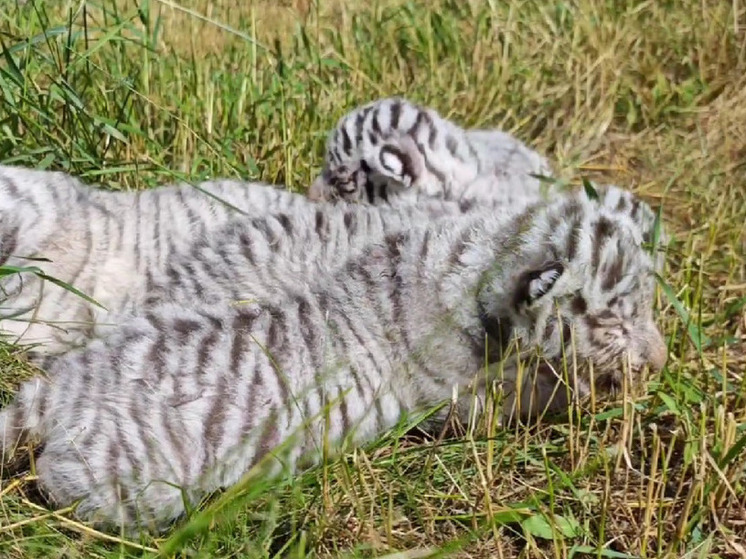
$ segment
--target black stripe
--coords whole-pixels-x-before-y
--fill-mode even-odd
[[[163,403],[160,407],[160,419],[161,425],[167,436],[170,446],[168,457],[175,455],[180,469],[180,479],[188,479],[190,472],[190,467],[192,463],[191,456],[186,444],[187,440],[180,428],[183,424],[179,409]]]
[[[633,197],[631,205],[631,210],[630,214],[635,221],[639,221],[639,213],[641,206],[641,199],[637,197]]]
[[[32,197],[30,193],[23,191],[15,184],[11,178],[6,176],[5,178],[8,189],[13,197],[15,197],[17,201],[28,204],[38,215],[42,215],[42,210],[38,202]],[[48,181],[45,185],[46,191],[50,193],[54,191],[52,187],[53,183]],[[52,173],[44,173],[44,178],[51,179],[48,175]]]
[[[122,250],[124,239],[124,226],[118,216],[114,215],[110,212],[105,213],[105,219],[110,222],[114,223],[116,234],[115,240],[112,252],[117,253],[121,252]]]
[[[132,474],[132,478],[143,474],[143,465],[149,459],[145,456],[141,456],[131,444],[127,437],[128,430],[124,429],[124,422],[120,419],[112,422],[116,431],[115,436],[115,443],[118,448],[124,451],[124,457],[128,463],[128,469]],[[134,503],[131,499],[122,503],[127,508],[127,512],[133,519],[137,517]],[[119,473],[123,468],[117,467],[113,473],[111,481],[114,484],[122,485],[119,480]],[[112,418],[116,418],[120,412],[108,413]],[[121,454],[118,455],[121,460]]]
[[[482,171],[481,165],[481,161],[474,147],[467,137],[463,137],[463,141],[465,142],[467,146],[469,151],[469,155],[472,160],[476,160],[478,165],[478,172],[481,173]],[[458,158],[462,161],[463,161],[463,158]]]
[[[375,185],[370,177],[366,177],[365,188],[367,197],[370,204],[375,204],[376,198]]]
[[[208,384],[202,384],[201,381],[207,377],[208,363],[213,359],[213,352],[222,332],[224,328],[223,322],[207,315],[203,313],[199,313],[209,322],[209,329],[206,336],[202,340],[197,349],[197,362],[194,369],[197,374],[197,381],[200,386],[201,391],[205,389],[209,384],[210,380],[208,378]]]
[[[209,332],[201,341],[198,346],[197,353],[196,365],[193,370],[196,372],[196,383],[198,387],[198,392],[201,396],[212,384],[212,379],[210,378],[208,363],[212,361],[215,348],[223,328],[221,323],[217,328],[213,323],[213,327]],[[203,458],[203,463],[207,460],[206,454]]]
[[[399,176],[400,181],[404,177],[409,177],[412,182],[416,181],[418,177],[415,174],[413,161],[411,155],[402,150],[396,146],[388,144],[382,147],[379,153],[379,162],[383,168],[396,175],[396,171],[387,166],[384,160],[384,155],[391,155],[397,158],[401,166],[401,170]]]
[[[107,457],[105,464],[107,475],[107,482],[111,484],[115,489],[115,494],[119,493],[121,503],[128,502],[130,499],[128,492],[122,485],[118,483],[118,471],[120,455],[120,446],[114,437],[110,437],[108,440],[107,451]],[[126,518],[131,521],[131,516]]]
[[[20,190],[13,180],[7,175],[3,174],[1,177],[4,181],[6,187],[11,197],[16,199],[22,199],[22,196]],[[49,187],[48,183],[46,186]]]
[[[611,291],[621,280],[623,275],[625,255],[624,248],[619,240],[617,243],[617,252],[613,261],[604,268],[601,284],[601,289],[605,291]]]
[[[269,326],[267,331],[266,350],[271,369],[274,371],[281,394],[282,400],[290,410],[292,404],[291,400],[292,394],[282,366],[285,361],[286,351],[286,347],[288,343],[287,336],[287,316],[283,311],[276,307],[268,308],[270,320]]]
[[[100,412],[100,406],[90,406],[91,394],[98,395],[102,375],[93,375],[94,368],[89,351],[80,354],[80,359],[74,359],[72,363],[76,362],[80,363],[74,376],[66,387],[68,395],[67,402],[72,410],[80,410],[93,409],[96,420]],[[84,449],[88,441],[96,437],[100,423],[94,420],[90,426],[82,426],[86,428],[82,433],[71,435],[76,437],[76,442]],[[114,349],[115,359],[118,350]],[[74,395],[72,402],[70,396]],[[71,368],[75,369],[75,364]]]
[[[421,126],[431,121],[429,117],[423,109],[418,109],[417,116],[413,124],[407,132],[407,134],[414,138],[417,138],[417,133]]]
[[[16,226],[5,229],[0,233],[0,265],[4,265],[13,254],[17,247],[18,236],[20,232],[20,228]]]
[[[453,267],[457,265],[461,265],[461,258],[468,249],[469,247],[469,242],[471,238],[471,230],[467,228],[460,232],[459,238],[453,245],[449,253],[447,260],[449,267]]]
[[[392,102],[390,110],[391,112],[391,129],[394,130],[398,129],[399,125],[399,122],[401,114],[402,106],[401,101],[397,99]]]
[[[425,374],[435,383],[441,386],[445,386],[445,380],[429,367],[429,360],[423,352],[427,353],[427,348],[413,348],[409,333],[409,326],[407,322],[407,310],[409,306],[404,299],[404,291],[401,276],[396,272],[400,255],[399,243],[408,240],[408,233],[401,233],[387,236],[386,241],[390,266],[389,276],[390,280],[389,292],[392,300],[392,320],[398,331],[401,340],[406,350],[407,355],[421,370]]]
[[[317,331],[313,320],[311,316],[313,311],[309,302],[305,297],[299,295],[294,298],[297,305],[297,313],[301,336],[306,347],[314,367],[318,372],[322,369],[324,365],[321,353],[323,349],[318,342]]]
[[[203,263],[198,260],[191,261],[186,260],[181,264],[185,272],[181,274],[183,281],[183,285],[187,286],[187,282],[192,289],[191,293],[201,299],[204,295],[204,287],[203,283],[200,279],[196,266],[202,267]]]
[[[513,336],[513,325],[512,320],[508,317],[502,317],[490,315],[480,303],[479,314],[480,322],[485,332],[487,339],[487,347],[484,346],[485,340],[480,340],[481,343],[476,345],[474,353],[477,358],[482,361],[486,356],[490,363],[500,362],[504,358]]]
[[[264,384],[264,376],[262,373],[262,361],[257,359],[254,363],[254,369],[247,394],[248,398],[247,403],[243,410],[244,418],[240,432],[242,438],[250,436],[257,425],[255,420],[264,406],[260,406],[257,401],[261,388]]]
[[[142,461],[138,461],[139,469],[142,473],[142,464],[165,461],[165,456],[160,442],[153,436],[150,428],[146,427],[152,425],[153,422],[148,413],[154,411],[145,398],[135,394],[135,396],[130,396],[126,411],[129,415],[130,422],[134,425],[137,431],[136,437],[142,443],[145,448],[145,454]],[[152,390],[151,386],[146,385],[142,382],[127,383],[126,388],[135,392]],[[133,457],[137,460],[138,454],[133,451]]]
[[[566,247],[568,261],[573,261],[577,255],[580,239],[582,232],[582,224],[580,221],[576,221],[572,226],[568,235]]]
[[[421,280],[427,276],[426,269],[427,271],[427,260],[429,253],[429,247],[431,236],[431,228],[426,229],[425,234],[421,241],[421,243],[417,265],[417,277],[421,279]]]
[[[448,134],[446,138],[446,148],[452,156],[456,157],[456,153],[458,148],[458,142],[452,135]]]
[[[267,245],[273,252],[277,252],[279,248],[280,240],[270,228],[268,220],[263,218],[252,218],[251,223],[252,227],[263,235]]]
[[[260,460],[273,449],[280,444],[280,432],[278,428],[279,420],[279,412],[275,406],[270,408],[264,423],[258,446],[258,451],[252,462],[252,466]]]
[[[318,237],[323,241],[327,241],[330,233],[330,226],[328,218],[325,212],[321,210],[316,210],[315,217],[315,230]]]
[[[390,368],[386,363],[382,363],[377,359],[374,356],[368,344],[366,344],[362,336],[358,331],[354,322],[347,313],[339,314],[344,321],[344,324],[349,332],[351,333],[358,345],[358,349],[353,354],[359,354],[361,350],[364,350],[367,356],[369,363],[373,366],[373,370],[377,372],[377,374],[382,375]],[[375,340],[377,336],[375,334],[371,334],[370,338]],[[343,337],[341,342],[345,343]],[[349,353],[345,352],[345,356]]]
[[[355,120],[355,141],[358,146],[362,143],[363,133],[363,128],[364,122],[366,118],[372,107],[367,107],[360,110]]]
[[[239,311],[234,317],[230,327],[231,338],[229,371],[219,374],[212,405],[205,419],[205,424],[203,434],[203,439],[206,445],[211,445],[213,457],[217,462],[220,448],[225,431],[226,413],[232,402],[228,394],[236,392],[229,385],[228,378],[232,382],[240,382],[242,360],[247,352],[245,342],[246,336],[250,336],[256,315],[249,312]]]
[[[347,404],[347,396],[349,395],[349,391],[343,389],[340,385],[336,385],[337,393],[339,400],[339,409],[342,420],[342,429],[341,433],[342,437],[349,433],[351,429],[351,424]]]
[[[344,215],[343,221],[348,235],[348,239],[350,239],[357,233],[358,227],[358,218],[355,212],[351,210],[347,210]]]
[[[446,180],[446,176],[439,170],[432,165],[430,159],[427,155],[427,151],[424,147],[420,142],[415,142],[419,152],[421,153],[424,164],[428,171],[437,178],[440,183],[445,186]]]
[[[389,203],[388,188],[389,186],[387,182],[385,182],[380,185],[379,191],[379,195],[381,199],[384,203]]]
[[[277,220],[278,220],[288,236],[292,237],[293,233],[293,227],[290,219],[287,214],[281,213],[276,216]]]
[[[344,127],[346,121],[342,121],[334,131],[330,135],[327,141],[328,150],[327,157],[332,157],[330,158],[338,162],[339,155],[337,149],[340,139],[341,131]]]
[[[352,141],[347,131],[345,126],[342,126],[341,131],[342,138],[343,142],[343,149],[346,156],[351,156],[352,152]]]
[[[380,123],[378,119],[380,108],[380,106],[376,106],[373,112],[371,120],[371,125],[373,133],[380,135],[382,134],[382,130],[380,126]]]
[[[592,273],[597,274],[600,263],[601,253],[607,241],[612,237],[615,232],[614,224],[606,217],[602,216],[595,222],[593,230],[593,243],[591,259]]]
[[[438,135],[437,128],[432,122],[431,124],[428,137],[428,144],[430,148],[434,150]]]
[[[367,394],[361,385],[359,377],[362,375],[368,387],[369,398],[363,399],[371,401],[376,410],[376,430],[380,432],[384,427],[383,423],[384,413],[378,394],[378,389],[368,375],[363,373],[356,367],[350,363],[348,368],[356,383],[359,388],[361,396]],[[339,326],[335,320],[334,324],[336,328],[334,340],[342,346],[339,355],[352,355],[357,352],[349,347],[345,338],[339,330]],[[371,363],[377,366],[377,362],[373,357],[369,349],[363,344],[361,339],[355,330],[351,326],[350,319],[346,315],[342,315],[346,322],[350,331],[356,339],[360,345],[366,349]],[[375,368],[375,371],[383,371],[384,369]]]
[[[256,259],[254,253],[254,241],[251,236],[250,231],[244,230],[238,235],[239,246],[241,250],[241,254],[246,258],[252,266],[256,266]]]

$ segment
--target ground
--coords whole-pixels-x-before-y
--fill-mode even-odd
[[[320,168],[326,132],[350,108],[378,97],[399,94],[431,106],[462,125],[503,128],[548,155],[561,177],[576,184],[585,178],[628,186],[661,210],[674,240],[655,309],[669,345],[668,367],[641,391],[556,423],[502,430],[481,423],[466,434],[437,441],[394,434],[297,478],[217,496],[160,539],[115,537],[81,525],[69,511],[49,511],[35,493],[32,472],[3,476],[0,485],[0,555],[4,557],[138,557],[157,552],[173,557],[668,557],[746,557],[746,379],[746,263],[746,5],[740,0],[661,0],[645,2],[604,0],[506,1],[451,0],[358,2],[158,0],[79,2],[6,1],[0,17],[0,162],[65,170],[110,189],[144,188],[182,178],[239,177],[275,182],[303,192]],[[0,389],[6,403],[18,382],[32,374],[19,347],[0,343]]]

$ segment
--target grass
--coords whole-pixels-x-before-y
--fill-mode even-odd
[[[366,7],[342,1],[187,1],[5,2],[0,17],[0,162],[68,171],[111,189],[145,188],[180,178],[238,177],[282,183],[302,192],[320,167],[326,131],[350,108],[377,97],[399,93],[432,106],[463,125],[506,128],[550,157],[562,177],[580,184],[581,177],[624,185],[663,208],[663,220],[675,239],[656,309],[670,349],[667,367],[636,397],[628,396],[560,423],[500,430],[482,423],[462,436],[435,441],[395,433],[302,475],[270,485],[259,480],[210,501],[165,537],[132,540],[99,533],[78,523],[65,511],[51,511],[37,504],[32,476],[4,477],[0,489],[0,557],[140,557],[158,553],[178,557],[514,557],[665,558],[746,557],[746,297],[746,5],[741,0],[615,1],[610,0],[377,2]],[[19,380],[33,374],[18,347],[0,345],[0,385],[6,402]]]

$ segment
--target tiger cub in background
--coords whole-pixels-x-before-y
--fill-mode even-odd
[[[532,202],[540,198],[542,182],[537,177],[553,174],[548,161],[516,138],[499,130],[465,130],[439,115],[435,110],[396,97],[379,100],[360,107],[343,116],[328,138],[323,170],[309,189],[309,197],[314,200],[340,200],[361,202],[376,205],[387,203],[394,205],[417,202],[425,198],[439,198],[470,203],[486,200],[501,199],[506,206],[525,200]]]
[[[47,378],[39,377],[23,384],[14,402],[0,412],[0,438],[5,458],[27,437],[37,437],[44,446],[35,467],[42,490],[61,507],[80,500],[76,513],[84,520],[129,530],[162,529],[211,490],[232,485],[263,458],[273,474],[318,461],[328,440],[332,448],[369,441],[408,415],[450,399],[454,385],[463,392],[499,364],[506,397],[506,413],[530,414],[567,404],[567,390],[560,388],[565,353],[574,354],[568,381],[575,399],[589,393],[592,373],[598,391],[612,391],[621,384],[624,370],[637,374],[649,366],[658,370],[666,361],[666,347],[653,319],[654,278],[651,257],[641,246],[640,228],[626,213],[613,211],[581,192],[534,204],[514,214],[471,214],[434,222],[422,221],[374,241],[333,269],[320,269],[313,278],[292,274],[277,285],[272,300],[249,300],[240,305],[154,302],[108,336],[53,361]],[[244,264],[234,258],[257,259],[248,222],[236,222],[212,246],[233,256],[210,264],[227,268],[215,274],[228,278]]]
[[[328,201],[352,201],[382,207],[390,205],[397,207],[435,199],[457,201],[463,211],[497,211],[516,210],[540,200],[561,195],[564,190],[550,180],[540,181],[540,176],[550,178],[552,171],[546,159],[509,134],[495,130],[464,130],[429,108],[419,106],[403,98],[387,98],[359,107],[341,118],[336,128],[329,134],[323,170],[309,189],[309,199]],[[628,214],[642,228],[644,241],[656,251],[656,269],[662,270],[664,256],[660,248],[668,244],[668,239],[653,209],[633,193],[615,186],[594,186],[594,193],[607,208]]]

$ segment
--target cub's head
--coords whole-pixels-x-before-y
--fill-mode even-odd
[[[534,383],[546,382],[546,377],[559,378],[576,363],[579,381],[573,388],[582,395],[589,391],[591,377],[598,392],[616,392],[622,385],[624,374],[638,375],[647,367],[658,371],[666,363],[666,346],[653,317],[655,283],[653,262],[644,244],[641,229],[627,214],[607,208],[598,200],[589,200],[584,193],[574,193],[546,206],[538,205],[529,210],[530,220],[525,215],[514,222],[514,230],[501,241],[510,247],[492,270],[487,272],[478,296],[482,321],[489,340],[491,360],[503,359],[513,347],[519,352],[505,358],[514,364],[534,359],[539,363]],[[551,402],[539,402],[542,409]],[[536,396],[547,400],[547,393]]]
[[[406,99],[394,97],[383,99],[358,107],[342,117],[327,138],[324,168],[309,190],[308,195],[312,200],[333,202],[339,200],[377,205],[388,203],[408,202],[410,198],[416,199],[415,184],[429,179],[425,157],[418,145],[418,135],[429,134],[434,137],[434,122],[445,122],[434,110],[417,106]]]
[[[308,193],[309,198],[315,201],[341,201],[377,205],[411,200],[416,202],[417,194],[413,187],[425,176],[425,166],[424,157],[417,148],[413,140],[406,136],[393,136],[382,138],[372,135],[368,140],[366,145],[361,146],[350,155],[339,149],[328,147],[324,166],[321,173],[310,187]],[[333,134],[329,143],[333,145]]]

